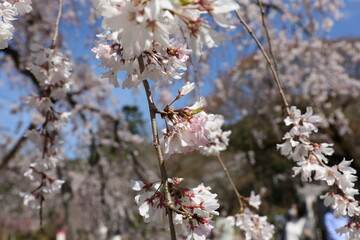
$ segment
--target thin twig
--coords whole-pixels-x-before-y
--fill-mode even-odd
[[[258,39],[255,35],[253,31],[247,23],[241,16],[237,10],[235,10],[235,12],[242,25],[244,26],[256,43],[264,57],[269,67],[277,85],[278,89],[282,99],[285,109],[287,114],[290,115],[290,110],[289,105],[285,96],[285,94],[279,78],[278,77],[276,73],[276,71],[269,57],[264,49],[264,48]]]
[[[197,89],[198,97],[201,97],[202,95],[202,93],[199,81],[199,73],[197,68],[196,63],[197,62],[193,61],[193,57],[191,55],[189,59],[191,64],[192,65],[194,74],[194,78]]]
[[[243,197],[239,192],[237,189],[235,184],[223,160],[220,155],[221,154],[216,154],[217,158],[225,173],[232,187],[232,188],[236,195],[239,202],[240,208],[240,212],[243,212],[244,208],[243,203]]]
[[[171,202],[171,194],[170,196],[168,181],[167,182],[168,177],[165,165],[163,152],[160,144],[158,132],[157,128],[156,115],[158,111],[154,103],[150,87],[148,82],[146,79],[142,81],[144,86],[147,98],[150,115],[153,139],[153,145],[156,151],[158,159],[158,163],[160,168],[161,180],[164,185],[164,190],[166,201],[166,207],[167,211],[170,230],[171,240],[176,240],[176,233],[173,221],[172,213],[173,211],[171,206],[175,205]],[[141,74],[145,68],[142,56],[141,55],[138,59]]]
[[[267,25],[266,20],[265,12],[263,6],[262,2],[261,0],[257,0],[260,8],[262,19],[262,24],[265,31],[266,36],[268,44],[269,50],[275,70],[276,73],[278,78],[279,78],[279,73],[276,59],[274,54],[272,48],[271,40]]]
[[[57,17],[55,25],[55,29],[54,36],[53,36],[51,48],[53,49],[56,48],[58,36],[59,30],[59,25],[62,14],[62,12],[63,0],[59,0],[59,8]]]

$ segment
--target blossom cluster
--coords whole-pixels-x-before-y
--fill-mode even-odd
[[[33,8],[29,5],[31,4],[31,0],[1,0],[0,3],[0,49],[5,49],[8,45],[8,41],[12,39],[13,38],[14,26],[12,25],[12,21],[16,20],[17,15],[23,15],[30,12]]]
[[[284,137],[285,142],[277,145],[282,155],[286,156],[296,162],[297,166],[293,168],[295,175],[301,174],[301,178],[304,182],[308,181],[317,180],[326,182],[329,187],[329,191],[325,195],[321,196],[326,206],[331,206],[334,210],[335,216],[345,216],[354,217],[354,220],[351,220],[348,225],[338,230],[350,239],[355,239],[354,236],[359,234],[359,223],[356,219],[360,216],[360,209],[358,201],[356,201],[354,196],[360,193],[354,186],[357,179],[356,170],[350,166],[351,160],[344,160],[340,163],[331,167],[327,165],[328,161],[327,156],[334,154],[333,144],[325,143],[318,143],[310,141],[310,135],[318,130],[315,124],[321,122],[321,118],[317,115],[313,115],[312,107],[308,107],[305,114],[301,114],[300,110],[294,106],[290,108],[290,115],[284,121],[287,126],[292,126],[289,132],[286,133]]]
[[[165,108],[163,116],[167,121],[167,127],[163,130],[164,134],[160,141],[163,147],[166,158],[175,153],[185,153],[194,151],[199,149],[202,154],[209,155],[215,155],[222,151],[226,150],[229,140],[228,138],[232,131],[222,131],[221,127],[225,121],[221,115],[207,114],[202,110],[205,104],[204,98],[200,98],[194,105],[177,110],[171,109],[169,105]],[[194,89],[194,84],[188,82],[179,92],[178,99],[190,92]]]
[[[140,63],[138,58],[125,58],[123,54],[123,48],[117,43],[110,40],[110,34],[97,35],[101,38],[96,47],[91,50],[96,54],[96,59],[101,59],[103,67],[110,67],[109,71],[102,74],[102,78],[106,79],[116,87],[120,87],[117,78],[117,74],[121,71],[127,71],[127,76],[122,85],[123,88],[130,88],[138,86],[143,79],[150,78],[155,82],[159,79],[167,81],[171,83],[173,79],[180,79],[186,67],[186,62],[189,58],[188,54],[192,51],[187,49],[185,44],[178,43],[174,40],[169,42],[168,47],[163,47],[155,42],[152,43],[153,47],[151,51],[145,51],[141,59],[142,63]],[[140,74],[140,64],[144,64],[144,71]],[[111,45],[108,41],[113,42]]]
[[[40,184],[36,189],[28,193],[21,193],[24,197],[24,204],[29,205],[34,208],[41,208],[41,203],[44,199],[44,195],[60,189],[64,181],[50,177],[44,172],[50,169],[55,168],[58,162],[62,160],[61,143],[60,139],[57,133],[67,122],[71,112],[62,112],[55,110],[55,102],[65,97],[70,85],[69,78],[71,74],[71,65],[68,59],[60,53],[52,49],[43,48],[36,44],[32,44],[32,63],[27,67],[36,78],[40,87],[40,95],[34,95],[27,98],[27,103],[31,108],[36,109],[39,116],[38,123],[39,127],[27,132],[26,137],[33,143],[40,153],[36,162],[32,163],[24,175],[31,180]]]
[[[175,225],[179,225],[183,227],[183,231],[187,232],[188,236],[186,239],[205,240],[207,236],[214,227],[211,219],[213,215],[218,215],[217,210],[220,206],[217,199],[216,200],[217,195],[210,192],[211,188],[201,184],[194,188],[186,188],[179,186],[179,185],[183,179],[179,178],[169,178],[167,183],[144,183],[141,181],[132,181],[132,189],[140,193],[134,198],[139,207],[139,212],[145,222],[162,222],[166,213],[166,208],[170,204],[176,209],[174,209],[173,221]],[[164,184],[168,184],[171,199],[167,199],[166,195],[163,188]]]
[[[170,0],[130,1],[120,0],[116,1],[108,0],[92,0],[99,15],[103,17],[102,26],[105,32],[99,35],[100,40],[93,50],[97,59],[102,59],[102,67],[108,67],[109,71],[103,74],[103,78],[108,79],[115,87],[119,86],[116,75],[120,71],[127,71],[127,77],[122,86],[128,88],[135,87],[144,79],[149,78],[156,82],[159,78],[170,82],[174,79],[179,79],[186,67],[185,63],[191,51],[187,47],[188,42],[196,57],[200,58],[203,46],[212,47],[216,46],[219,38],[218,33],[211,29],[204,16],[208,12],[221,27],[230,27],[228,20],[228,12],[238,9],[239,5],[234,0],[198,1],[181,1],[175,2]],[[143,63],[145,68],[144,72],[139,70]],[[140,55],[144,59],[139,62]]]
[[[245,207],[245,208],[242,212],[237,214],[234,216],[228,216],[226,219],[229,224],[240,228],[244,233],[246,240],[268,240],[272,239],[274,232],[274,226],[268,222],[266,216],[260,216],[252,211],[250,207],[258,209],[261,204],[260,196],[255,194],[254,192],[251,192],[251,197],[244,199],[249,207]]]

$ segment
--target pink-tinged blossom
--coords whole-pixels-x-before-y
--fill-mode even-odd
[[[229,136],[232,131],[223,131],[221,128],[224,122],[222,115],[207,114],[202,109],[205,103],[204,98],[199,98],[201,99],[191,106],[178,110],[178,115],[176,112],[166,119],[168,120],[167,128],[163,130],[164,135],[160,140],[164,150],[165,156],[167,159],[171,155],[177,153],[184,153],[191,152],[195,150],[200,150],[201,153],[207,155],[215,155],[222,151],[226,150],[226,148],[229,142]]]
[[[164,134],[160,141],[163,146],[166,158],[175,153],[184,153],[191,152],[198,148],[206,146],[209,143],[205,135],[205,131],[204,126],[207,120],[206,117],[200,114],[192,116],[190,121],[182,120],[178,122],[171,126],[169,122],[169,128],[163,130]]]
[[[176,39],[170,39],[170,43],[169,41],[170,47],[168,48],[168,52],[172,53],[170,54],[177,57],[180,61],[184,63],[185,62],[189,59],[189,55],[193,52],[192,51],[191,49],[187,49],[187,44],[183,44],[176,41]]]
[[[115,56],[115,54],[112,49],[112,47],[108,44],[99,43],[96,47],[92,48],[92,52],[95,53],[95,58],[98,59],[103,59],[105,61],[110,59],[111,57]]]

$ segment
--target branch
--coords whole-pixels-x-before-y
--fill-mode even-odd
[[[148,104],[150,115],[153,139],[153,144],[157,154],[159,167],[160,167],[161,180],[164,185],[164,191],[166,199],[166,207],[168,215],[168,219],[170,228],[171,240],[176,240],[176,234],[172,214],[174,204],[172,202],[170,192],[169,193],[168,177],[164,161],[164,157],[162,149],[160,143],[158,134],[156,118],[156,114],[158,111],[154,103],[152,95],[148,81],[143,79],[143,85],[146,93]],[[140,56],[138,59],[141,74],[145,69],[144,65],[143,58]]]
[[[59,0],[59,9],[55,25],[55,30],[54,35],[52,40],[52,44],[50,48],[54,49],[55,48],[56,48],[58,36],[59,29],[59,25],[62,13],[62,10],[63,0]]]
[[[26,139],[26,138],[23,133],[23,135],[22,136],[13,147],[2,159],[0,165],[0,170],[4,169],[10,161],[18,151],[20,148],[22,144]],[[31,123],[25,132],[27,132],[35,128],[35,124],[33,123]]]
[[[278,78],[279,78],[279,74],[278,67],[277,65],[275,56],[272,49],[271,39],[270,36],[266,22],[265,12],[262,4],[261,0],[257,0],[260,8],[262,20],[262,24],[265,31],[266,36],[268,43],[269,50],[275,70],[276,73]]]
[[[256,43],[264,57],[268,65],[275,80],[282,99],[285,109],[287,114],[290,115],[290,110],[289,105],[285,96],[282,85],[275,69],[269,57],[264,49],[264,48],[258,39],[253,32],[253,31],[247,23],[241,16],[237,10],[235,10],[235,12],[242,25],[244,26]]]
[[[21,56],[20,56],[19,52],[12,48],[13,47],[8,46],[7,48],[0,50],[2,51],[7,55],[9,55],[13,61],[15,65],[15,66],[19,71],[19,72],[25,76],[29,77],[41,95],[40,83],[39,85],[39,83],[35,76],[28,70],[23,66],[20,60]]]

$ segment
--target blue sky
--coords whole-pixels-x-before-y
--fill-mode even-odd
[[[344,17],[337,21],[336,21],[332,30],[329,34],[330,39],[345,38],[351,38],[360,37],[360,0],[345,0],[345,7],[342,11]]]

